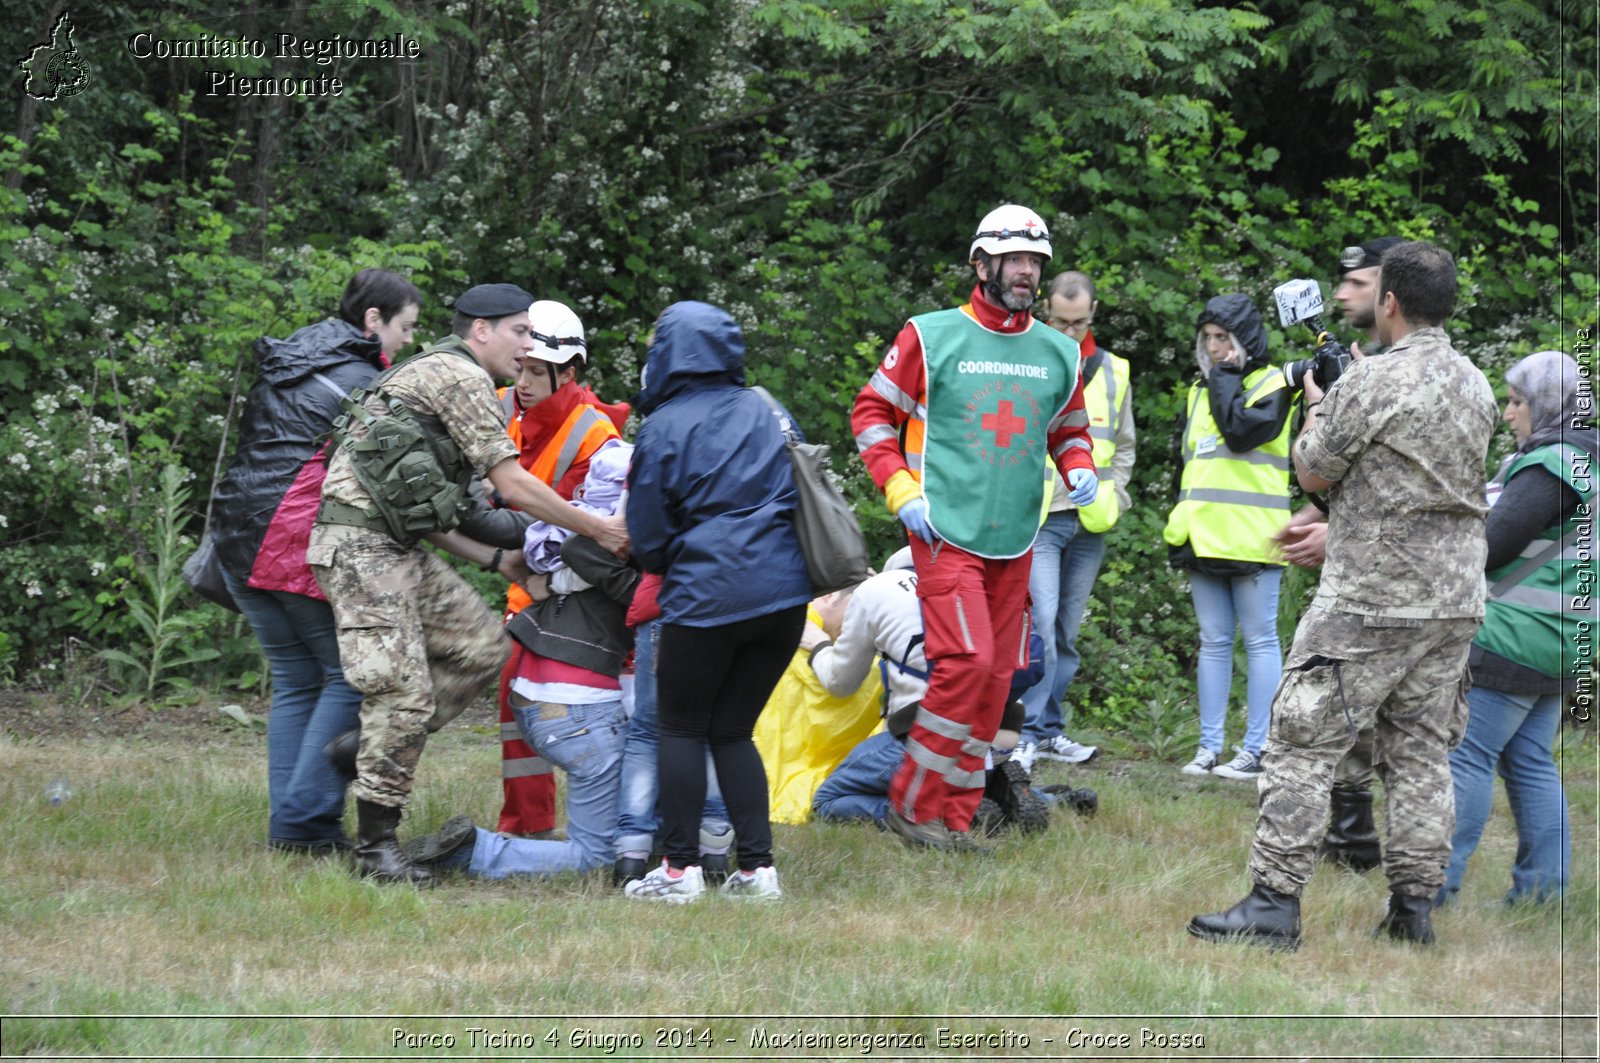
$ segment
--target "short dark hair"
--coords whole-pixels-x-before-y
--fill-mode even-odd
[[[1096,293],[1093,281],[1086,273],[1075,271],[1065,271],[1057,276],[1051,281],[1048,291],[1048,296],[1053,298],[1058,296],[1067,299],[1073,299],[1082,292],[1087,292],[1091,304],[1095,301]]]
[[[452,317],[451,332],[457,337],[463,339],[469,338],[472,324],[475,320],[481,319],[489,322],[492,328],[498,327],[498,323],[506,317],[525,316],[527,312],[521,312],[490,317],[462,313],[458,311]]]
[[[1422,241],[1407,241],[1387,249],[1382,255],[1379,278],[1379,299],[1391,292],[1396,296],[1403,317],[1414,326],[1441,326],[1453,310],[1459,286],[1456,267],[1452,256],[1441,247]]]
[[[422,295],[419,289],[406,278],[387,270],[368,268],[360,271],[350,280],[340,301],[340,319],[358,328],[364,328],[365,309],[376,308],[385,324],[409,305],[422,303]]]

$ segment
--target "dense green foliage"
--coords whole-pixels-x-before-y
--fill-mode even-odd
[[[725,306],[746,329],[752,377],[791,402],[811,436],[828,440],[878,547],[896,535],[850,445],[848,403],[904,317],[954,302],[971,284],[963,253],[976,218],[1004,200],[1032,204],[1053,226],[1058,266],[1087,269],[1102,285],[1097,337],[1134,361],[1141,442],[1133,512],[1119,525],[1089,623],[1080,706],[1116,722],[1185,687],[1195,640],[1192,614],[1158,539],[1170,485],[1168,445],[1191,364],[1193,314],[1206,296],[1239,289],[1266,306],[1274,283],[1309,275],[1330,289],[1339,248],[1387,232],[1436,240],[1456,253],[1465,282],[1451,334],[1496,382],[1512,359],[1545,346],[1573,350],[1577,330],[1596,323],[1594,5],[1395,0],[1218,4],[1186,0],[854,0],[824,5],[785,0],[572,1],[467,0],[435,13],[418,4],[293,1],[279,14],[178,0],[75,11],[75,42],[92,75],[84,93],[52,102],[28,100],[13,66],[17,134],[0,140],[0,230],[12,251],[0,265],[0,543],[9,577],[0,595],[0,676],[49,678],[75,644],[138,651],[146,639],[126,603],[158,552],[161,468],[176,464],[192,483],[191,540],[252,372],[248,343],[328,315],[348,275],[369,264],[407,271],[427,294],[420,335],[444,332],[450,299],[469,283],[507,279],[579,309],[598,359],[589,380],[608,399],[631,392],[653,317],[673,299],[700,298]],[[272,54],[279,32],[314,38],[416,40],[420,59],[295,59]],[[211,95],[213,72],[342,79],[343,94],[289,97]],[[139,58],[128,43],[141,30],[162,41],[246,38],[268,42],[266,58]],[[239,671],[237,622],[207,610],[173,651],[224,648],[217,676]],[[32,0],[16,23],[43,41],[60,6]],[[1274,351],[1301,357],[1307,336],[1273,331]]]

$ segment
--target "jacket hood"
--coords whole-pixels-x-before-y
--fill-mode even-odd
[[[662,313],[656,324],[654,339],[649,349],[635,405],[641,415],[647,415],[675,395],[719,384],[743,386],[745,347],[739,327],[725,311],[704,302],[685,301],[672,304]]]
[[[286,387],[325,369],[351,361],[361,361],[376,366],[381,365],[381,346],[378,338],[365,335],[360,330],[339,318],[329,318],[298,330],[286,339],[263,338],[255,344],[259,376],[275,387]]]
[[[1248,372],[1266,363],[1268,359],[1268,346],[1266,334],[1259,311],[1249,297],[1235,293],[1211,298],[1197,319],[1195,326],[1197,330],[1208,324],[1215,324],[1228,330],[1245,353],[1244,371]],[[1210,360],[1206,355],[1203,341],[1197,337],[1197,355],[1203,375],[1209,372]]]

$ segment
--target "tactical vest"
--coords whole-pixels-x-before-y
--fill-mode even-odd
[[[473,469],[439,418],[414,411],[383,388],[391,377],[417,360],[412,359],[387,369],[366,388],[358,389],[340,403],[346,412],[334,420],[333,445],[348,452],[353,470],[374,504],[371,510],[325,500],[318,514],[319,522],[350,525],[384,532],[403,545],[413,545],[429,534],[456,528],[468,510]],[[474,362],[468,353],[447,341],[417,357],[458,356]],[[359,440],[348,431],[353,418],[368,429]],[[373,413],[364,403],[374,395],[384,407],[383,413]]]
[[[1116,431],[1122,417],[1123,405],[1130,401],[1130,366],[1127,360],[1105,350],[1106,362],[1085,386],[1084,399],[1090,422],[1090,433],[1093,443],[1093,456],[1100,485],[1095,501],[1086,507],[1078,507],[1077,511],[1081,528],[1092,533],[1103,533],[1115,525],[1120,516],[1120,505],[1111,471],[1111,462],[1117,448]]]
[[[1290,469],[1291,419],[1286,417],[1280,433],[1262,446],[1240,454],[1227,447],[1212,416],[1205,386],[1198,382],[1191,387],[1182,450],[1183,465],[1178,503],[1170,513],[1163,539],[1173,547],[1188,541],[1197,557],[1283,565],[1283,561],[1271,539],[1290,518]],[[1247,408],[1288,385],[1279,368],[1265,365],[1246,375],[1242,382]]]
[[[922,443],[922,484],[930,525],[940,537],[977,556],[999,559],[1017,557],[1030,549],[1038,527],[1030,518],[1043,505],[1043,464],[1050,459],[1047,439],[1050,419],[1066,405],[1077,383],[1079,354],[1077,342],[1034,321],[1023,333],[1001,333],[987,329],[959,308],[912,318],[924,352],[927,383],[927,415]]]
[[[1594,473],[1588,451],[1562,444],[1542,447],[1512,460],[1501,480],[1507,483],[1517,472],[1530,467],[1544,468],[1579,495],[1580,504],[1564,523],[1544,529],[1525,546],[1519,557],[1487,573],[1488,591],[1484,620],[1474,642],[1495,654],[1551,677],[1567,678],[1581,674],[1591,656],[1580,652],[1580,639],[1591,644],[1597,623],[1594,492]]]

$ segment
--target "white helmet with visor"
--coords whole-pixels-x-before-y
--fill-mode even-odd
[[[540,300],[532,303],[529,311],[530,329],[535,348],[525,356],[563,367],[577,357],[579,366],[586,363],[587,347],[582,324],[575,312],[563,304],[549,300]]]
[[[990,211],[980,222],[969,252],[969,262],[975,262],[980,249],[993,257],[1018,252],[1029,252],[1042,255],[1048,261],[1053,257],[1048,228],[1034,211],[1017,204],[1007,204]]]

